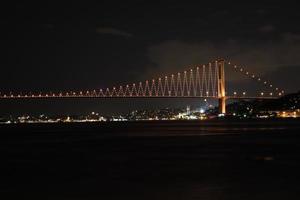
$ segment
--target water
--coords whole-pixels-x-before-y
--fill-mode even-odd
[[[32,124],[10,125],[0,127],[1,137],[0,144],[1,156],[0,189],[1,199],[153,199],[202,199],[206,200],[233,199],[300,199],[300,131],[300,120],[261,120],[259,121],[220,121],[198,122],[157,122],[123,123],[49,124]]]

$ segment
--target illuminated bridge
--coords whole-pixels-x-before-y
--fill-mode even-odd
[[[0,93],[0,99],[50,98],[213,98],[219,100],[219,112],[226,114],[226,99],[274,99],[283,95],[284,91],[275,86],[271,83],[252,73],[240,66],[235,65],[228,61],[222,60],[218,60],[205,65],[197,65],[190,68],[189,70],[174,74],[140,82],[103,89],[83,91],[73,91],[54,93],[36,93],[32,92],[28,93],[17,93],[15,94],[11,92],[7,94]],[[240,93],[234,92],[230,95],[226,93],[225,72],[225,65],[231,68],[236,72],[243,74],[247,78],[260,83],[268,92],[260,92],[250,97],[246,91]]]

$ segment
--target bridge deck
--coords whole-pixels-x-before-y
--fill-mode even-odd
[[[79,95],[59,96],[50,96],[52,95],[46,96],[41,96],[35,95],[37,96],[0,96],[0,99],[50,99],[77,98],[140,98],[138,99],[146,98],[144,99],[151,98],[157,98],[155,99],[162,98],[194,98],[219,99],[219,97],[215,96],[109,96],[89,95]],[[227,96],[226,99],[277,99],[280,97],[268,96],[257,96],[259,97],[251,96]]]

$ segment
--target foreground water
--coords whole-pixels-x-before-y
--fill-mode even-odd
[[[0,127],[1,138],[0,143],[1,156],[0,173],[0,189],[1,199],[170,199],[199,199],[203,200],[236,199],[300,199],[300,120],[223,121],[193,122],[162,122],[61,124],[32,124],[6,125]]]

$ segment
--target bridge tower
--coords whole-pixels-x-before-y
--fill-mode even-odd
[[[222,114],[226,114],[226,99],[225,82],[225,62],[224,60],[221,60],[217,61],[218,79],[218,91],[219,109],[219,113]]]

